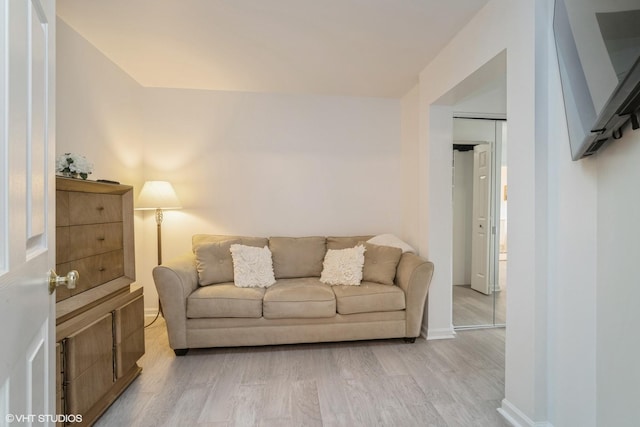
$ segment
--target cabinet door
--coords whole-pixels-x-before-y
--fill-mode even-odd
[[[61,343],[56,343],[55,351],[56,359],[56,369],[55,373],[56,383],[56,414],[64,414],[64,397],[63,382],[62,359],[62,348]],[[57,422],[55,425],[60,427],[64,425],[62,422]]]
[[[67,385],[66,404],[67,414],[81,414],[85,413],[108,392],[114,381],[113,368],[113,315],[109,313],[66,339],[65,344],[65,370]]]
[[[124,376],[131,368],[135,366],[138,359],[143,355],[145,350],[144,343],[144,312],[143,297],[142,295],[116,310],[115,311],[116,339],[116,370],[117,378]]]

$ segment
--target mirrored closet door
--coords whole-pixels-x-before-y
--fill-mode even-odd
[[[500,326],[506,324],[507,261],[507,207],[508,197],[506,153],[507,145],[507,126],[505,120],[458,118],[454,120],[453,161],[453,287],[453,325],[457,329]]]

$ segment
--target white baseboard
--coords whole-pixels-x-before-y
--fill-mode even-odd
[[[496,410],[505,418],[505,420],[515,427],[553,427],[551,423],[547,422],[535,422],[528,417],[521,411],[517,407],[510,403],[507,399],[502,399],[502,406]]]
[[[158,308],[145,308],[144,311],[144,316],[147,317],[155,317],[158,313]]]
[[[454,118],[478,118],[487,119],[502,120],[506,120],[506,114],[500,113],[488,113],[482,112],[484,113],[476,112],[454,112]]]
[[[427,340],[448,339],[452,339],[456,337],[456,333],[452,326],[449,328],[436,329],[432,328],[425,329],[424,325],[423,325],[421,333],[425,338]]]

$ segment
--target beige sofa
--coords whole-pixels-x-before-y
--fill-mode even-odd
[[[329,285],[320,281],[326,251],[350,248],[367,240],[372,236],[332,237],[273,237],[269,238],[211,235],[193,235],[193,252],[171,260],[152,270],[166,323],[170,345],[177,355],[183,355],[191,348],[226,347],[393,338],[403,338],[412,343],[420,333],[427,295],[434,267],[432,263],[414,254],[394,248],[366,243],[362,283],[358,286]],[[233,262],[229,249],[231,243],[259,247],[267,246],[271,251],[275,284],[267,288],[237,287],[233,281]]]

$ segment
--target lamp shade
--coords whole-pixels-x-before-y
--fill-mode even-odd
[[[136,206],[135,210],[175,209],[181,209],[182,207],[180,202],[171,184],[166,181],[147,181],[144,184],[137,200]]]

